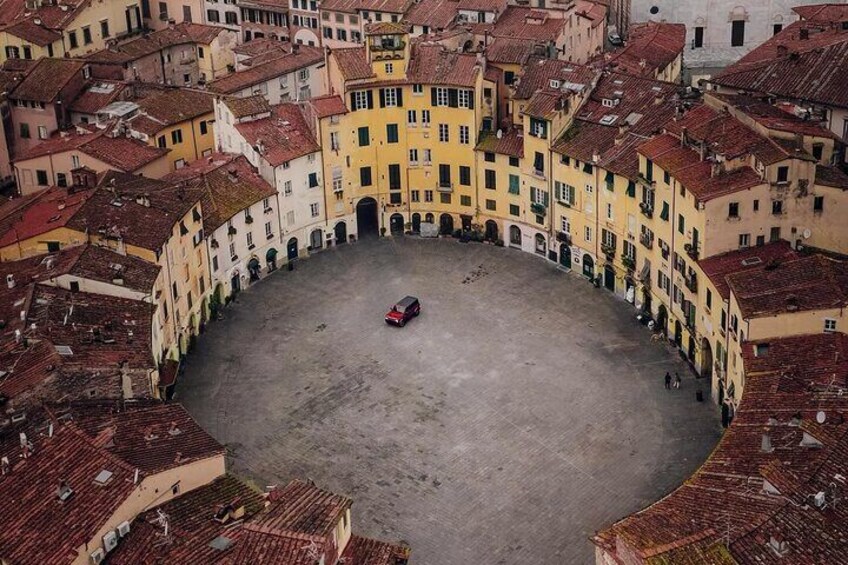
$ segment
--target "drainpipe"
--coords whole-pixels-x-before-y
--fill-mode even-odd
[[[199,158],[198,149],[195,131],[195,126],[194,121],[193,119],[190,123],[191,130],[192,134],[192,138],[194,149],[194,155],[196,161]]]

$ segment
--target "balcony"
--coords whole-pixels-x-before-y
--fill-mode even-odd
[[[639,239],[641,244],[648,249],[652,249],[653,245],[653,237],[643,233],[644,234],[641,234]]]
[[[437,186],[437,191],[443,193],[453,193],[453,182],[444,182],[440,181]]]
[[[649,205],[649,204],[645,202],[641,202],[640,205],[640,210],[645,217],[649,218],[649,219],[653,217],[653,207]]]
[[[572,240],[570,234],[563,231],[559,231],[556,235],[557,241],[566,245],[571,245]]]
[[[605,244],[601,244],[601,249],[602,253],[606,256],[608,260],[612,260],[614,258],[616,250],[614,246],[609,245]]]
[[[697,276],[693,272],[690,276],[684,277],[685,286],[689,291],[693,293],[697,293],[698,289],[698,285]]]
[[[542,216],[546,215],[547,209],[544,204],[536,203],[532,203],[530,208],[532,213]]]
[[[697,261],[699,257],[699,252],[697,242],[693,243],[688,243],[684,245],[684,249],[687,254],[692,260]]]
[[[637,180],[641,183],[650,187],[656,186],[655,185],[656,181],[649,179],[641,173],[640,172],[637,176]]]
[[[624,267],[630,271],[634,271],[636,264],[635,258],[631,257],[627,255],[621,255],[621,261]]]

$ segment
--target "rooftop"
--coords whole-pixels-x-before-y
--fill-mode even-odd
[[[500,130],[500,135],[490,132],[482,133],[476,149],[478,151],[488,152],[507,155],[513,157],[523,157],[524,153],[523,148],[524,137],[522,128],[516,127],[504,130]]]
[[[163,92],[154,94],[137,101],[140,113],[128,121],[130,128],[148,135],[154,135],[166,127],[199,117],[213,112],[213,95],[209,93],[195,90],[183,89],[170,89]]]
[[[629,32],[629,38],[624,46],[608,54],[602,55],[599,59],[606,65],[618,71],[652,78],[676,60],[684,51],[686,30],[684,24],[660,22],[649,22],[632,25]]]
[[[73,102],[70,106],[71,111],[86,114],[96,114],[103,108],[115,101],[120,99],[128,87],[126,83],[118,81],[102,80],[90,81],[86,88]]]
[[[745,273],[730,274],[726,277],[728,285],[744,319],[748,319],[797,312],[828,309],[839,309],[848,305],[848,263],[843,262],[820,255],[815,255],[790,261],[773,262],[760,268],[755,276]]]
[[[440,30],[449,26],[453,21],[457,14],[459,3],[454,0],[420,0],[412,5],[406,13],[404,21],[411,25],[426,26],[432,30]]]
[[[364,46],[358,47],[340,48],[330,49],[330,54],[335,60],[342,75],[345,80],[359,80],[371,78],[375,76],[371,67],[367,60]]]
[[[297,45],[297,52],[287,53],[280,53],[272,59],[244,70],[240,70],[208,83],[207,87],[210,91],[225,94],[234,94],[251,87],[296,71],[303,68],[323,62],[324,57],[323,52],[320,48],[303,45]],[[248,65],[247,61],[241,65]]]
[[[320,150],[310,129],[300,109],[296,104],[286,103],[274,107],[271,117],[236,124],[236,129],[251,146],[263,146],[260,150],[262,157],[275,167],[281,165],[285,162]]]
[[[137,37],[120,44],[112,46],[87,56],[86,59],[91,62],[98,63],[126,64],[139,59],[153,54],[165,48],[183,44],[195,43],[202,45],[208,45],[222,33],[227,32],[224,28],[193,23],[185,22]]]
[[[236,120],[251,116],[256,116],[264,114],[271,114],[272,108],[265,97],[259,93],[251,96],[241,97],[229,97],[223,99],[223,103],[233,115]]]
[[[347,108],[342,98],[337,95],[323,95],[325,96],[314,97],[310,99],[310,103],[317,118],[321,119],[330,116],[346,114]]]
[[[561,85],[576,86],[581,85],[586,88],[590,88],[592,83],[596,80],[598,73],[592,69],[582,65],[551,59],[534,58],[530,60],[524,69],[512,98],[520,100],[529,100],[538,89],[550,88],[550,80],[559,80]]]
[[[727,276],[761,269],[767,265],[771,265],[781,262],[795,260],[801,256],[790,248],[789,242],[781,240],[763,245],[736,250],[702,259],[698,263],[700,268],[713,284],[720,295],[725,300],[729,299],[730,291],[727,281]]]
[[[0,247],[5,247],[19,241],[23,241],[61,227],[64,227],[73,216],[93,193],[92,190],[77,191],[74,187],[63,188],[53,187],[31,196],[18,199],[0,206]]]
[[[76,77],[82,82],[82,72],[85,62],[71,59],[43,58],[36,62],[32,68],[18,84],[10,96],[11,99],[39,102],[47,104],[55,101],[66,86]]]
[[[501,14],[491,28],[491,36],[516,39],[555,42],[565,31],[567,19],[550,17],[545,11],[533,9],[533,8],[509,5]],[[491,24],[482,24],[482,26],[491,26]]]
[[[770,103],[766,99],[745,95],[724,94],[713,92],[709,92],[708,96],[737,109],[768,130],[839,140],[837,135],[817,121],[801,118],[792,113]]]
[[[201,203],[204,214],[203,220],[206,233],[211,234],[236,214],[265,199],[276,195],[276,190],[263,179],[243,155],[237,155],[216,153],[205,158],[195,161],[163,178],[171,182],[185,182],[196,188],[201,195]],[[260,210],[254,210],[254,214],[260,214]]]

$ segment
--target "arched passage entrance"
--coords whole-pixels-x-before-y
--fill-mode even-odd
[[[440,215],[440,234],[452,234],[454,227],[453,229],[454,222],[453,218],[450,214],[444,213]]]
[[[536,234],[534,239],[535,241],[535,251],[536,253],[544,256],[546,252],[546,241],[545,237],[541,234]]]
[[[498,227],[497,223],[493,220],[487,220],[485,223],[485,239],[489,241],[498,241]]]
[[[334,228],[334,233],[336,245],[340,245],[346,243],[347,239],[347,230],[345,221],[339,221]]]
[[[594,279],[594,261],[592,257],[584,254],[582,258],[583,263],[583,267],[582,271],[584,276],[588,277],[590,279]]]
[[[359,238],[368,237],[376,237],[378,234],[378,208],[377,201],[373,198],[369,197],[365,197],[358,202],[356,206],[357,230]]]
[[[266,253],[266,257],[265,258],[267,266],[269,272],[275,271],[277,267],[277,257],[278,251],[274,248],[269,248]]]
[[[399,235],[403,234],[404,228],[404,220],[402,214],[396,213],[391,215],[390,220],[390,231],[392,235]]]
[[[287,260],[292,261],[298,257],[298,239],[293,237],[288,240],[287,246]]]

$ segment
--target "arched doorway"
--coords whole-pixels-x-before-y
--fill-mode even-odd
[[[536,253],[544,256],[546,252],[546,241],[545,237],[541,234],[536,234],[534,239],[535,241],[535,251]]]
[[[276,259],[278,251],[274,248],[269,248],[266,253],[266,257],[265,258],[267,266],[269,272],[275,271],[277,267]]]
[[[346,243],[347,237],[347,232],[346,223],[343,221],[339,221],[334,228],[334,233],[336,245],[340,245]]]
[[[413,233],[420,233],[421,217],[420,213],[414,213],[412,216],[412,229]]]
[[[297,238],[292,237],[294,238],[290,238],[287,244],[287,260],[292,261],[298,257],[298,242]]]
[[[249,277],[251,282],[259,280],[260,276],[261,268],[258,258],[252,257],[247,264],[247,268],[249,273]]]
[[[588,255],[584,254],[582,258],[583,264],[583,274],[591,280],[593,280],[595,275],[594,272],[594,261],[592,257]]]
[[[376,237],[378,234],[378,205],[376,199],[369,197],[365,197],[358,202],[356,206],[357,229],[359,238],[368,237]]]
[[[428,223],[433,224],[435,221],[434,214],[430,213],[426,213],[425,218],[425,222]]]
[[[703,337],[701,345],[701,357],[700,376],[706,378],[711,378],[713,371],[713,354],[709,340]]]
[[[497,223],[493,220],[487,220],[485,223],[485,239],[493,242],[498,240],[498,227]]]
[[[615,270],[608,264],[604,264],[604,285],[607,290],[614,292],[615,290]]]
[[[520,228],[516,225],[512,225],[509,229],[509,239],[510,245],[521,246],[522,242],[522,236]]]
[[[668,318],[668,314],[666,306],[661,303],[658,308],[655,328],[665,336],[667,336]]]
[[[440,215],[440,233],[448,235],[453,233],[453,218],[450,214],[444,213]]]
[[[323,233],[321,229],[316,228],[311,232],[310,237],[310,250],[317,250],[323,248]]]
[[[404,230],[404,220],[402,214],[396,213],[391,215],[390,220],[390,231],[392,235],[402,235]]]
[[[559,251],[559,260],[560,266],[565,268],[570,269],[572,265],[572,257],[571,250],[569,246],[565,244],[561,244]]]
[[[237,269],[231,276],[231,296],[235,296],[241,289],[240,274]]]

